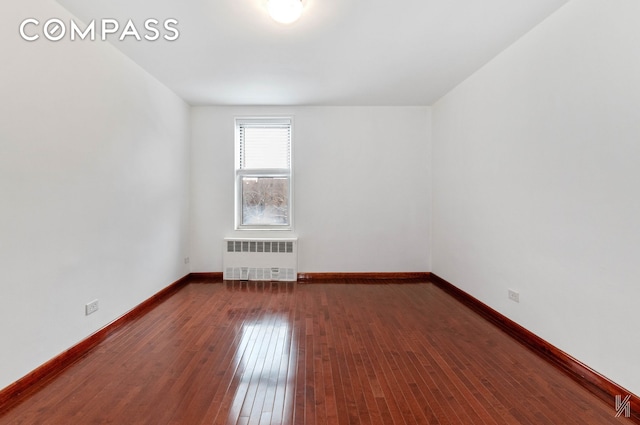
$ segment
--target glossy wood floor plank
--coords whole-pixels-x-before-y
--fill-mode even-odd
[[[344,424],[467,424],[490,425],[519,424],[631,424],[631,420],[614,417],[615,411],[560,372],[431,283],[393,284],[363,280],[361,284],[307,284],[262,282],[190,283],[145,315],[111,335],[89,353],[25,399],[17,399],[0,411],[0,424],[148,424],[152,425],[249,424],[339,425]]]

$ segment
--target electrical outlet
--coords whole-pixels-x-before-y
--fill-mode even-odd
[[[190,260],[190,259],[189,257],[185,257],[184,260],[184,264],[189,264]]]
[[[87,316],[95,312],[99,309],[99,303],[97,299],[95,300],[90,302],[85,305],[85,313]]]
[[[515,290],[508,289],[508,298],[513,301],[517,303],[519,303],[519,292],[513,291]]]

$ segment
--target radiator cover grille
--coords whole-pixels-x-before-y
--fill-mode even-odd
[[[290,241],[274,240],[270,241],[258,240],[226,240],[226,252],[233,252],[240,253],[238,252],[277,253],[294,253],[294,241]]]
[[[223,248],[223,279],[228,280],[288,281],[297,281],[297,238],[263,238],[255,239],[233,238],[225,238]]]

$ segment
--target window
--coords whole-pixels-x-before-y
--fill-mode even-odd
[[[236,192],[236,229],[291,229],[292,217],[291,210],[292,179],[291,166],[292,122],[290,118],[249,118],[236,120]]]

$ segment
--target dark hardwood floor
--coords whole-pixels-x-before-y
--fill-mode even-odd
[[[154,309],[120,329],[63,372],[20,399],[13,400],[0,414],[0,424],[447,424],[629,424],[631,420],[614,417],[615,410],[431,283],[385,284],[362,281],[367,284],[227,283],[190,283]]]

